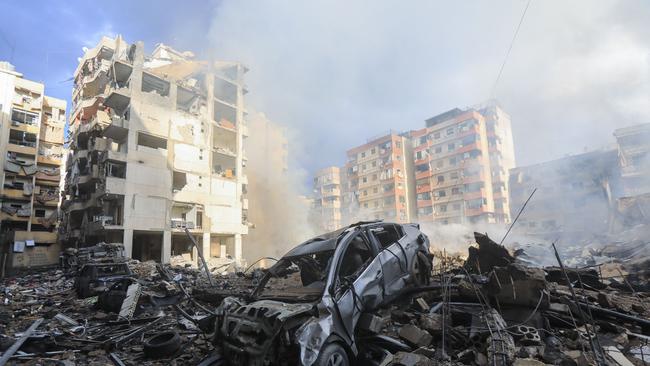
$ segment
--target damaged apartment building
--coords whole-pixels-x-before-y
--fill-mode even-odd
[[[314,178],[315,194],[313,208],[317,215],[326,209],[335,209],[337,200],[341,202],[341,220],[337,223],[336,216],[321,215],[325,221],[345,225],[359,220],[380,219],[402,222],[415,221],[438,224],[509,223],[511,219],[509,196],[509,172],[515,165],[514,148],[510,117],[495,100],[491,100],[481,105],[465,109],[456,108],[426,120],[426,127],[400,134],[394,133],[375,139],[361,146],[348,150],[348,161],[341,171],[340,194],[337,188],[338,182],[323,181],[324,177],[333,174],[330,167],[319,171]]]
[[[318,223],[319,228],[325,231],[333,231],[341,227],[341,205],[342,201],[341,192],[341,173],[339,167],[332,166],[318,170],[313,180],[313,193],[314,197],[312,205],[312,212],[314,216],[314,220]]]
[[[242,256],[242,236],[247,233],[247,212],[245,159],[242,153],[243,140],[247,135],[243,97],[246,91],[242,78],[247,69],[239,63],[197,61],[191,52],[179,52],[163,44],[157,45],[151,55],[145,55],[143,42],[129,44],[118,35],[115,39],[104,37],[96,47],[85,52],[74,74],[73,106],[69,121],[70,152],[67,160],[61,236],[67,246],[85,246],[103,242],[123,243],[127,255],[135,259],[168,262],[171,256],[181,255],[196,262],[197,254],[184,230],[189,232],[200,245],[205,256],[210,258],[227,257],[240,261]]]
[[[442,224],[487,223],[507,223],[511,220],[508,198],[508,172],[515,164],[510,118],[495,101],[491,101],[483,106],[463,110],[456,108],[426,120],[426,128],[411,132],[415,170],[416,200],[418,218],[421,223],[430,222]]]
[[[638,221],[647,221],[647,211],[650,207],[650,140],[650,124],[640,124],[615,130],[613,134],[616,140],[615,147],[578,154],[534,165],[518,167],[511,170],[510,176],[511,196],[511,210],[520,209],[534,189],[537,189],[520,220],[518,231],[530,235],[551,238],[555,238],[561,233],[563,237],[582,238],[589,233],[603,229],[610,232],[617,231],[625,221],[629,220],[629,212],[637,211]]]
[[[401,223],[415,221],[414,193],[412,177],[412,152],[409,137],[392,131],[386,135],[376,138],[370,139],[367,143],[347,151],[347,162],[343,168],[342,179],[342,219],[344,224],[364,220],[384,219]]]
[[[7,270],[54,264],[58,262],[60,247],[57,242],[58,209],[60,198],[61,166],[65,158],[63,149],[66,106],[65,101],[44,95],[45,86],[41,83],[26,79],[7,62],[0,62],[0,149],[3,167],[1,196],[2,206],[1,210],[0,261],[2,268],[2,275]]]

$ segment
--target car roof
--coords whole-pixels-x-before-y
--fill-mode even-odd
[[[326,233],[310,239],[298,245],[285,254],[284,258],[288,258],[330,251],[335,249],[339,236],[348,229],[347,227],[332,232]]]
[[[345,232],[353,228],[360,227],[366,227],[377,226],[377,224],[392,224],[394,223],[385,223],[380,220],[375,221],[362,221],[343,228],[314,237],[298,245],[292,249],[283,256],[285,258],[289,258],[320,253],[334,250],[337,245],[339,237]],[[402,224],[394,224],[398,225]]]

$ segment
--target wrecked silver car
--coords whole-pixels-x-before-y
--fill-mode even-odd
[[[270,364],[347,365],[353,362],[359,351],[354,337],[356,324],[362,313],[372,311],[391,302],[410,290],[430,284],[432,256],[429,252],[429,238],[419,230],[418,224],[401,224],[378,222],[364,222],[308,240],[292,249],[264,274],[253,292],[249,303],[237,298],[225,298],[218,310],[218,321],[215,342],[221,344],[224,354],[231,364],[265,365]]]

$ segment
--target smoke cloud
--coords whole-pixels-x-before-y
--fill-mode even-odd
[[[258,109],[296,129],[302,138],[305,154],[301,160],[311,173],[321,167],[343,163],[345,149],[361,144],[367,138],[390,128],[404,130],[422,127],[424,119],[452,108],[472,105],[488,98],[526,0],[505,1],[446,3],[424,2],[341,2],[247,1],[223,2],[216,9],[210,29],[215,54],[221,57],[239,59],[249,65],[250,100]],[[590,1],[532,1],[494,96],[512,116],[517,163],[526,165],[605,145],[611,141],[614,128],[650,120],[649,71],[650,37],[645,19],[650,18],[650,3],[643,1]]]
[[[279,258],[295,245],[315,235],[317,231],[309,220],[310,203],[301,193],[301,187],[306,175],[305,170],[295,166],[293,159],[288,158],[300,153],[291,143],[297,140],[292,131],[270,120],[263,113],[252,113],[247,125],[251,132],[244,144],[247,160],[245,171],[248,178],[247,199],[251,202],[248,211],[248,219],[251,224],[248,235],[244,236],[244,256],[250,264],[258,258],[267,257]],[[270,264],[264,261],[264,265]]]

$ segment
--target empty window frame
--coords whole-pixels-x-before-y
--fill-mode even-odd
[[[162,96],[168,96],[170,88],[170,83],[162,79],[147,73],[142,73],[142,85],[141,90],[144,92],[154,92]]]
[[[155,149],[160,149],[167,150],[167,140],[163,138],[158,137],[148,134],[142,132],[138,132],[138,138],[137,143],[139,146],[143,146]]]
[[[19,124],[25,124],[34,125],[38,124],[38,114],[20,110],[16,109],[12,109],[12,124],[16,125]]]
[[[106,175],[109,177],[122,178],[122,179],[126,178],[126,163],[122,162],[107,161],[106,166]]]

